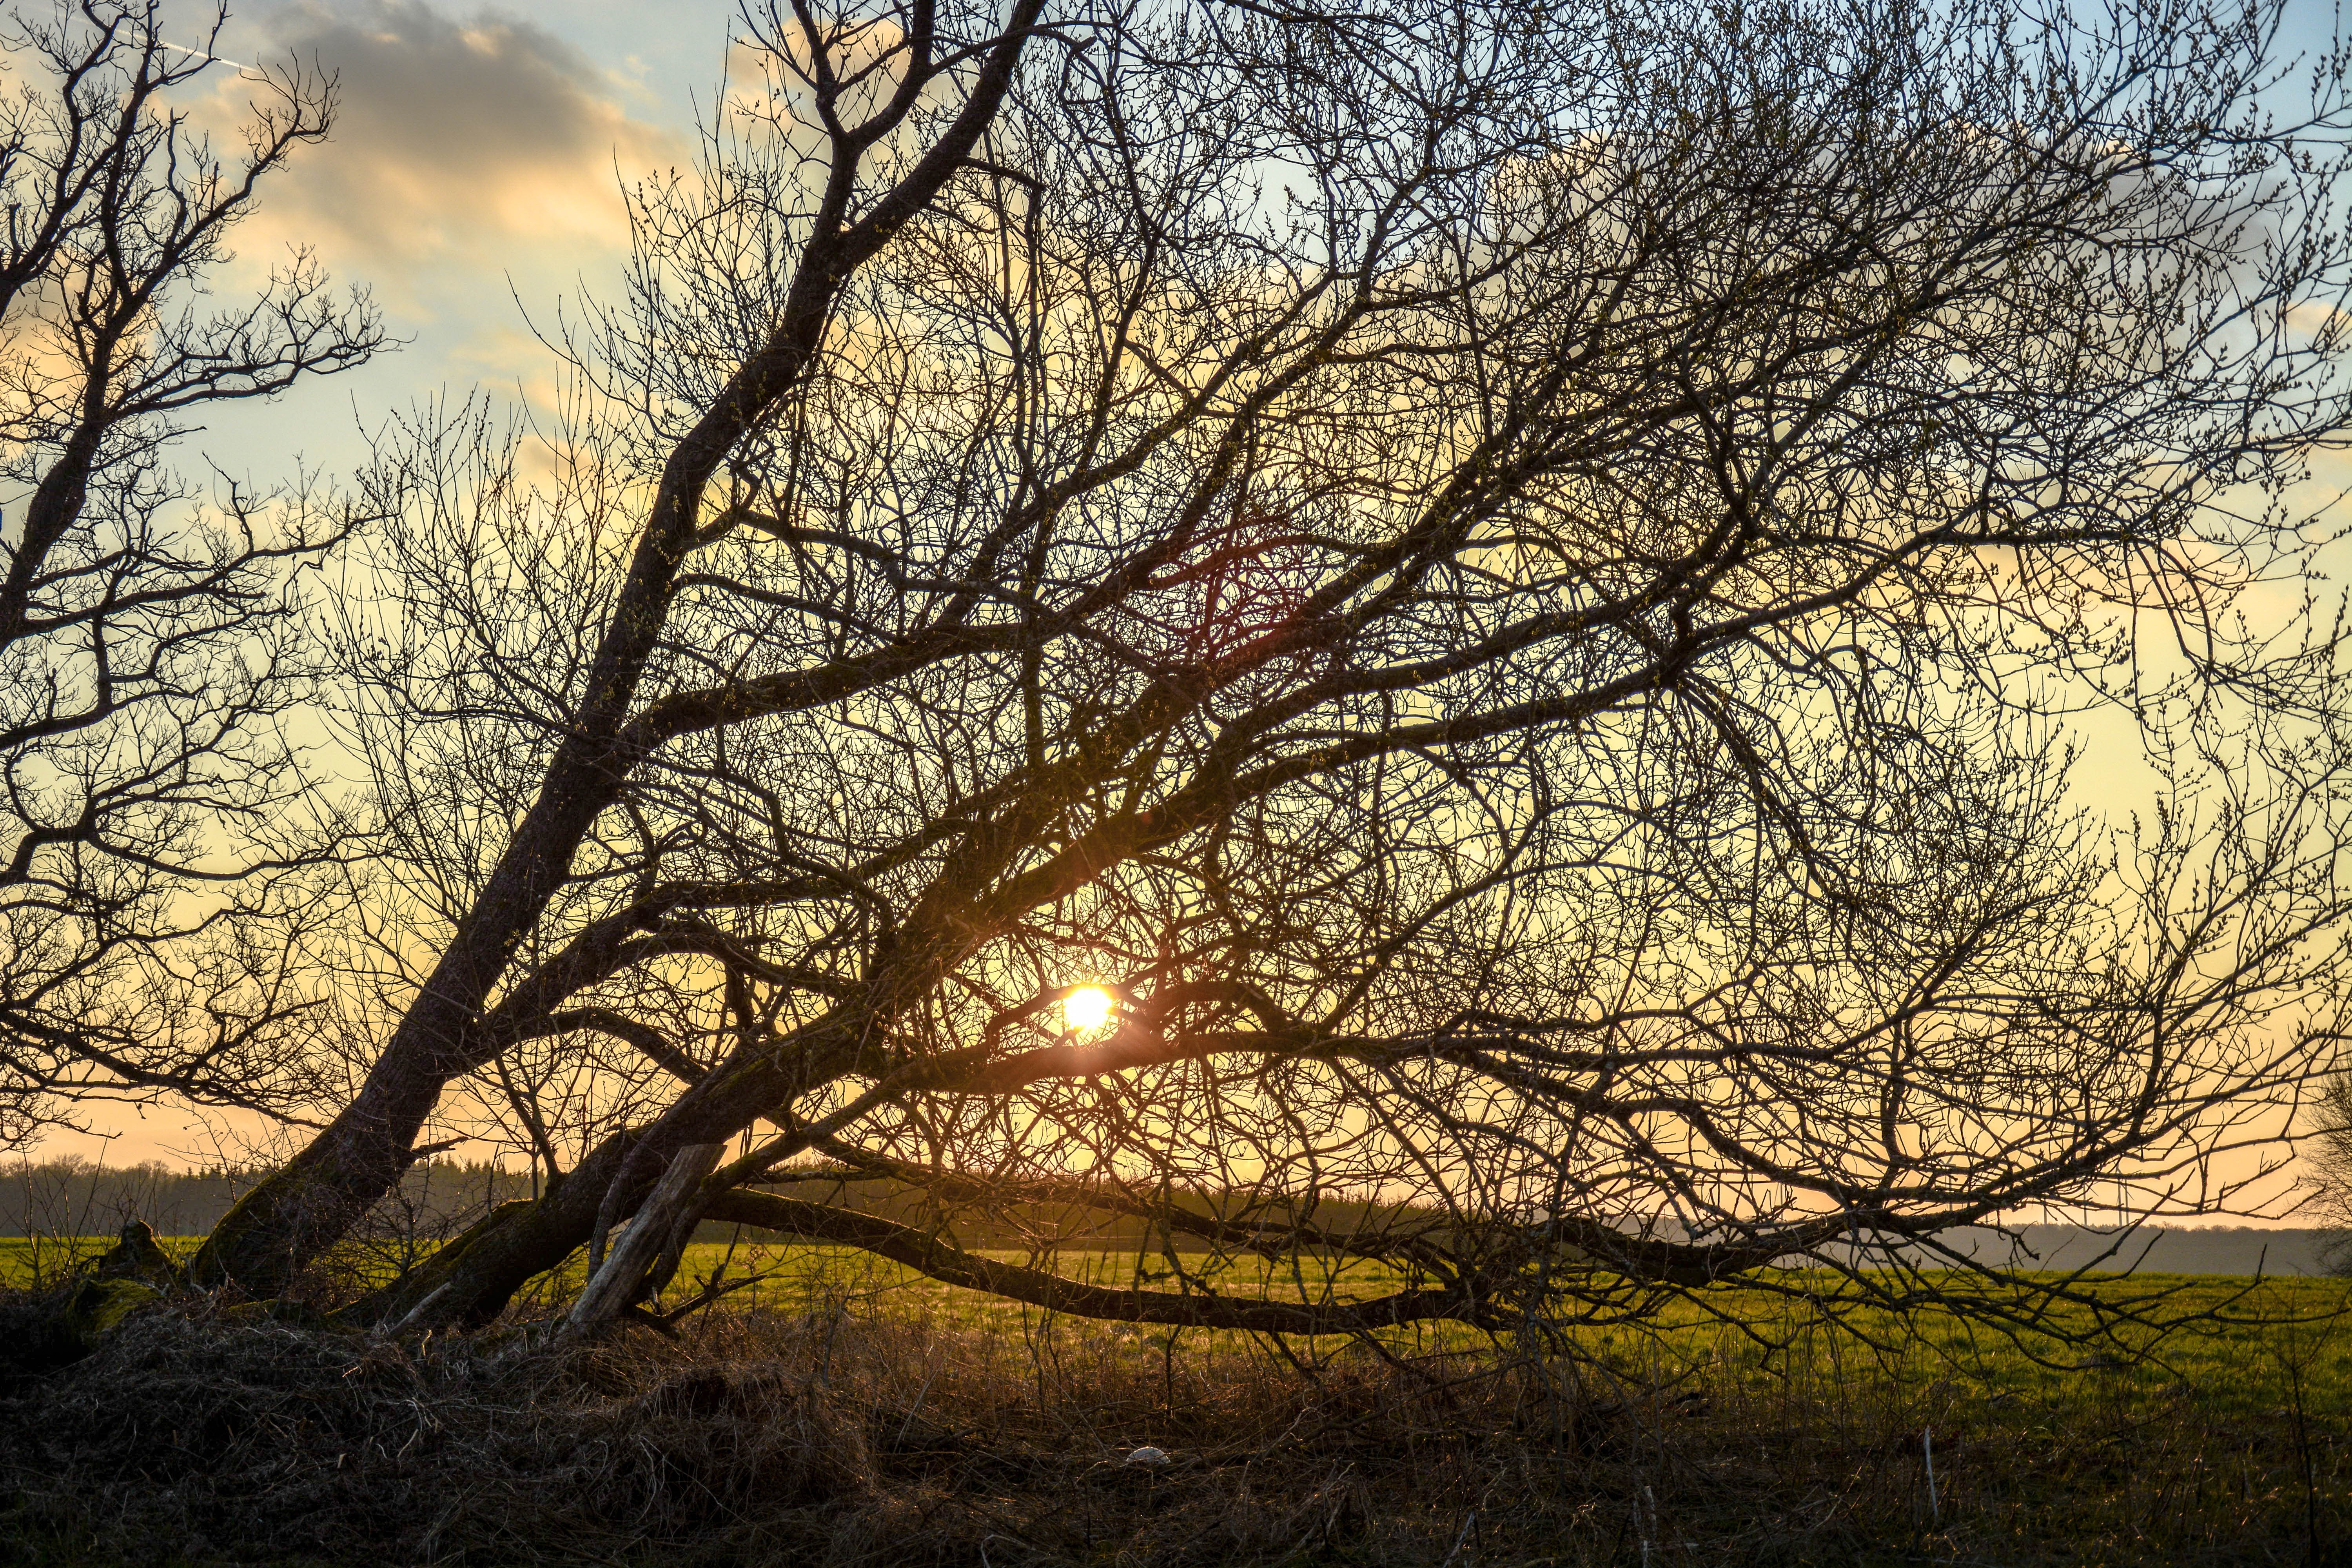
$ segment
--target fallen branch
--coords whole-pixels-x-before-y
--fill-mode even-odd
[[[884,1218],[771,1194],[733,1190],[709,1198],[701,1217],[740,1223],[802,1237],[856,1247],[905,1265],[935,1279],[1073,1316],[1101,1320],[1307,1335],[1354,1333],[1415,1321],[1446,1320],[1482,1324],[1488,1316],[1479,1297],[1463,1290],[1406,1290],[1363,1301],[1306,1303],[1104,1287],[1074,1281],[1046,1271],[989,1258],[943,1241],[935,1236]]]

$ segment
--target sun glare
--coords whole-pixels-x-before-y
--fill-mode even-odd
[[[1099,1029],[1109,1021],[1115,1005],[1113,997],[1103,988],[1085,985],[1064,998],[1063,1006],[1066,1027],[1070,1030],[1083,1032]]]

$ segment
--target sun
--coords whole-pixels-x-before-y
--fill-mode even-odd
[[[1065,997],[1062,1004],[1066,1028],[1072,1031],[1087,1032],[1102,1028],[1110,1019],[1116,1004],[1110,994],[1100,986],[1082,986]]]

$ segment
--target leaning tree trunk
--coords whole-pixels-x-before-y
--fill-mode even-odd
[[[355,1097],[292,1161],[244,1194],[215,1226],[189,1267],[193,1280],[207,1287],[235,1282],[257,1298],[281,1294],[294,1275],[396,1184],[414,1158],[415,1139],[457,1070],[451,1058],[488,985],[479,975],[498,965],[482,962],[462,940],[446,952]]]
[[[840,1017],[819,1022],[765,1050],[742,1049],[688,1089],[656,1121],[608,1136],[538,1200],[510,1203],[348,1311],[369,1321],[471,1326],[493,1319],[530,1279],[555,1268],[592,1238],[600,1221],[632,1215],[677,1151],[694,1144],[724,1142],[788,1101],[804,1084],[779,1065],[780,1059],[802,1063],[811,1078],[830,1078],[857,1037],[858,1030]]]
[[[744,361],[667,458],[646,521],[562,744],[525,820],[355,1099],[289,1165],[248,1192],[210,1236],[191,1267],[199,1283],[235,1282],[255,1296],[273,1295],[392,1188],[411,1161],[416,1136],[451,1079],[488,1061],[506,1042],[484,1023],[483,1009],[524,938],[539,921],[596,817],[615,803],[648,741],[627,724],[640,680],[666,625],[678,570],[695,544],[708,485],[730,451],[801,384],[849,279],[930,204],[966,162],[995,119],[1045,0],[1016,0],[1004,29],[988,49],[961,110],[895,185],[870,197],[856,219],[859,157],[907,119],[937,79],[928,5],[916,10],[924,37],[910,41],[907,79],[882,113],[835,142],[835,163],[774,329],[759,351]]]

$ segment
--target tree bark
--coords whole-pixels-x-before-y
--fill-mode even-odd
[[[430,1303],[423,1321],[465,1327],[488,1321],[528,1280],[558,1266],[589,1240],[602,1212],[608,1217],[627,1217],[640,1205],[669,1156],[692,1144],[723,1142],[790,1100],[799,1087],[778,1061],[807,1061],[818,1074],[854,1044],[855,1031],[837,1020],[821,1021],[766,1051],[741,1051],[692,1086],[656,1122],[606,1137],[539,1201],[512,1204],[438,1251],[399,1279],[348,1309],[353,1317],[369,1321],[397,1321]],[[639,1149],[646,1155],[632,1163],[629,1155]]]
[[[932,1235],[881,1217],[764,1193],[737,1190],[712,1196],[702,1208],[705,1217],[750,1225],[803,1237],[855,1246],[909,1267],[933,1279],[1066,1314],[1107,1321],[1219,1328],[1300,1335],[1355,1333],[1409,1322],[1449,1319],[1480,1325],[1491,1320],[1488,1303],[1465,1289],[1412,1289],[1355,1302],[1299,1302],[1115,1288],[1089,1284],[968,1252]]]
[[[563,1338],[579,1339],[593,1336],[632,1305],[643,1289],[649,1271],[667,1251],[677,1228],[693,1225],[701,1197],[701,1184],[718,1163],[726,1145],[713,1142],[686,1145],[676,1152],[656,1187],[599,1269],[586,1282],[564,1324]]]

